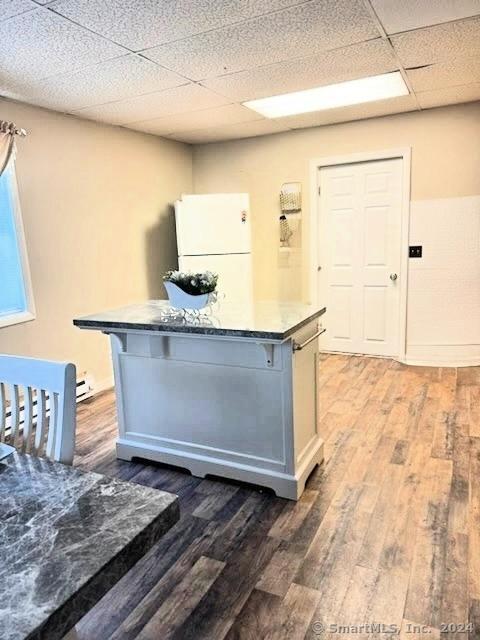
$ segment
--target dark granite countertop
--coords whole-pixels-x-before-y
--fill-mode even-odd
[[[285,340],[301,328],[324,313],[325,309],[297,303],[259,302],[248,305],[233,305],[220,302],[197,317],[174,315],[167,301],[150,301],[146,303],[132,305],[75,319],[73,324],[84,329],[97,329],[107,332],[135,330],[157,332],[191,334],[211,336],[223,336],[280,341]]]
[[[174,495],[138,485],[112,479],[93,473],[84,473],[61,464],[17,453],[0,462],[0,640],[56,640],[61,638],[155,543],[179,518],[178,498]]]

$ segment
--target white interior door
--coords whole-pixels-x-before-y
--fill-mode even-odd
[[[320,181],[319,266],[320,301],[326,305],[325,325],[327,330],[321,341],[321,347],[327,350],[374,355],[395,356],[399,354],[400,312],[402,179],[403,159],[392,159],[320,168]]]

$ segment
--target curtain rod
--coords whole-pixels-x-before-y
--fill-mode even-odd
[[[21,137],[25,137],[27,134],[26,130],[19,127],[14,123],[2,120],[0,120],[0,132],[4,133],[8,133],[12,135],[18,135]]]

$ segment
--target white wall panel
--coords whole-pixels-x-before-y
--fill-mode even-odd
[[[408,322],[407,327],[407,359],[418,359],[420,353],[423,360],[442,358],[442,351],[446,354],[445,361],[455,360],[455,353],[458,352],[458,362],[464,359],[465,345],[480,345],[480,196],[413,201],[411,207],[410,244],[423,246],[423,258],[409,260]]]

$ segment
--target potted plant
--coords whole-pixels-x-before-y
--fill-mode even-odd
[[[174,271],[168,271],[163,278],[169,301],[172,307],[180,309],[189,309],[198,310],[203,308],[217,299],[215,293],[218,279],[218,275],[209,271],[202,273],[197,273]]]

